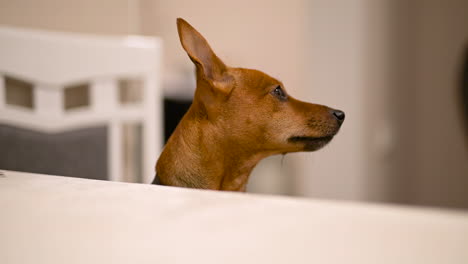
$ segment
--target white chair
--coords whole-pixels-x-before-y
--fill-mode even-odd
[[[107,125],[107,150],[108,170],[107,180],[124,181],[123,154],[123,125],[131,123],[141,124],[142,151],[139,155],[142,159],[142,182],[150,182],[154,175],[154,164],[162,146],[163,131],[162,126],[162,95],[160,87],[160,73],[162,44],[160,38],[133,36],[117,37],[85,35],[81,34],[31,30],[7,27],[0,27],[0,124],[4,124],[46,133],[52,133],[68,131],[99,125]],[[29,105],[19,105],[7,98],[10,90],[16,88],[6,86],[8,78],[18,79],[32,85],[30,91],[26,90],[26,101],[30,101]],[[127,83],[137,83],[136,88]]]

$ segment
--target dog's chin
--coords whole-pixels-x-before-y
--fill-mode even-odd
[[[289,142],[295,144],[300,144],[302,148],[303,147],[301,151],[315,151],[321,149],[333,139],[333,136],[318,137],[298,136],[293,136],[288,139]]]

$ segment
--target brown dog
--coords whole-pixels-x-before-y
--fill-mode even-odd
[[[220,190],[245,191],[249,176],[252,170],[260,160],[270,155],[304,151],[314,151],[323,147],[335,136],[344,120],[345,114],[341,111],[324,106],[303,102],[293,98],[287,94],[282,83],[260,71],[226,66],[216,55],[202,35],[184,20],[179,18],[177,24],[181,44],[196,67],[197,85],[193,103],[169,139],[156,165],[157,174],[153,183],[165,185]]]

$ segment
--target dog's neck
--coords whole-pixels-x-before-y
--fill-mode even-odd
[[[245,191],[248,179],[251,172],[258,162],[268,155],[265,153],[256,153],[246,149],[237,147],[235,142],[229,142],[225,135],[215,127],[207,120],[200,117],[197,111],[197,106],[192,105],[168,141],[157,163],[157,173],[161,182],[166,185],[211,189],[238,191]]]

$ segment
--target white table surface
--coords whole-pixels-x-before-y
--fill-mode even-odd
[[[139,184],[120,183],[3,171],[4,176],[0,176],[0,263],[248,263],[425,263],[468,263],[468,214],[463,212],[316,200],[196,190]]]

